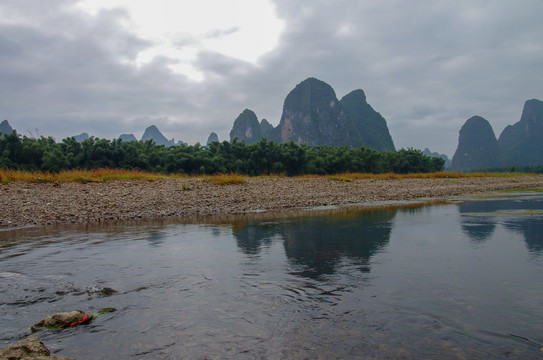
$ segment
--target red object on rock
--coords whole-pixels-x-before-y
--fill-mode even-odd
[[[74,322],[70,324],[70,327],[78,325],[83,323],[87,321],[89,317],[89,316],[85,314],[82,319],[82,320]]]

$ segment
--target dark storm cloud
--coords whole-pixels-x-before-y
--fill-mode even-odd
[[[0,115],[21,131],[38,128],[44,133],[62,137],[85,131],[98,136],[113,138],[122,133],[133,132],[139,137],[146,126],[155,123],[167,136],[191,142],[204,142],[211,131],[217,132],[222,140],[227,139],[233,121],[244,108],[252,108],[259,118],[267,118],[274,126],[279,122],[284,98],[295,85],[311,75],[331,84],[340,98],[352,90],[362,87],[370,104],[386,118],[397,147],[413,147],[452,154],[456,146],[458,131],[466,119],[476,114],[488,118],[498,136],[506,125],[518,122],[524,101],[533,98],[543,99],[543,74],[540,70],[543,59],[543,24],[540,20],[543,4],[540,0],[516,2],[494,1],[417,1],[307,1],[275,0],[277,12],[285,24],[278,46],[260,58],[256,65],[208,51],[199,52],[194,65],[205,80],[196,82],[169,70],[175,59],[160,57],[141,67],[133,63],[139,53],[153,44],[135,36],[121,24],[129,15],[123,10],[102,11],[94,17],[75,10],[71,1],[4,0],[0,5],[0,47],[2,55],[0,70]],[[234,27],[209,32],[206,36],[221,37],[240,30]],[[177,45],[186,47],[199,40],[180,34]]]

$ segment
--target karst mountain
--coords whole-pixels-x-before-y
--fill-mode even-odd
[[[367,146],[381,151],[394,150],[394,144],[390,135],[385,119],[368,104],[364,92],[359,89],[348,94],[340,100],[336,97],[334,89],[326,83],[315,78],[308,78],[300,83],[286,96],[280,121],[277,127],[271,126],[265,119],[259,122],[255,113],[251,110],[247,109],[242,112],[235,121],[230,136],[230,140],[244,141],[248,144],[259,141],[263,137],[278,143],[295,142],[296,144],[341,146],[356,147]]]
[[[460,130],[458,146],[453,158],[451,169],[455,171],[478,170],[517,166],[535,166],[543,164],[543,101],[533,99],[525,102],[520,120],[516,123],[505,128],[497,140],[489,122],[484,118],[476,116],[467,120]]]

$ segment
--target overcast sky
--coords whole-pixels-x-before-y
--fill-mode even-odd
[[[365,90],[368,101],[386,119],[396,148],[428,148],[452,157],[457,145],[459,129],[470,116],[479,115],[489,120],[498,138],[504,127],[519,121],[525,100],[543,98],[543,0],[458,0],[454,1],[426,0],[411,1],[297,0],[152,0],[1,0],[0,8],[0,120],[7,119],[20,134],[52,136],[58,140],[85,132],[100,138],[115,138],[124,133],[134,133],[139,139],[145,128],[155,123],[166,137],[190,143],[205,143],[210,132],[216,132],[221,141],[228,140],[233,121],[246,107],[275,126],[279,123],[284,99],[296,85],[308,77],[316,77],[331,85],[339,98],[358,88]]]

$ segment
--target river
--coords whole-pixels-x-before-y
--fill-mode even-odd
[[[115,307],[117,311],[99,316],[89,324],[58,331],[42,331],[35,333],[52,351],[53,355],[89,359],[335,359],[339,358],[476,359],[543,359],[543,193],[537,191],[477,196],[442,204],[388,208],[370,211],[335,211],[267,221],[244,220],[190,224],[171,222],[109,224],[102,226],[32,228],[0,232],[0,347],[29,336],[31,325],[50,314],[78,309],[92,314],[105,307]]]

